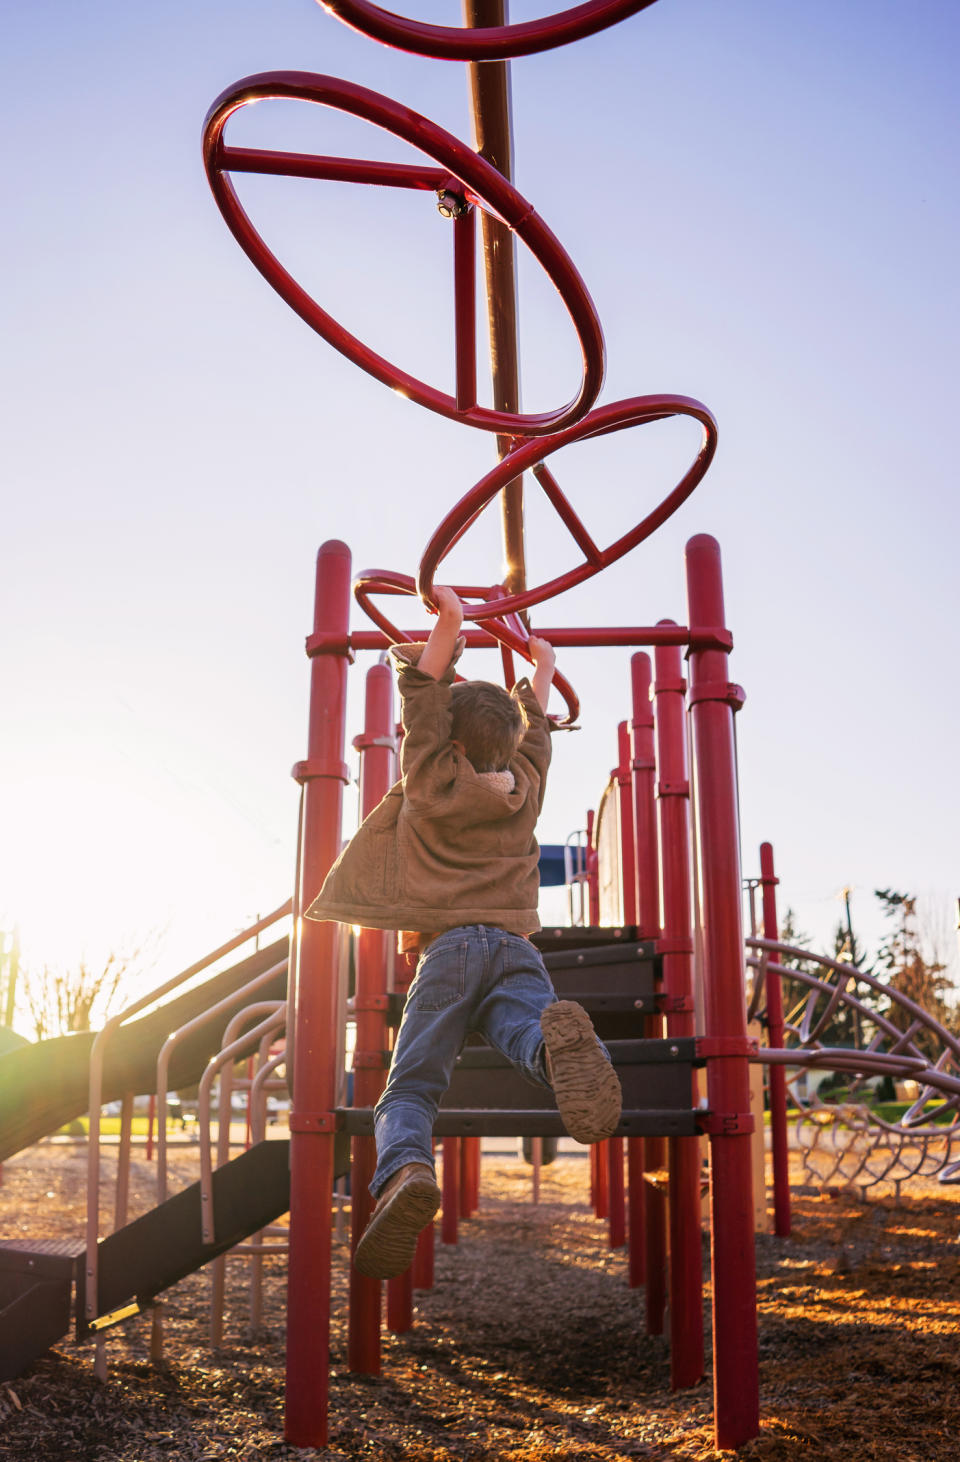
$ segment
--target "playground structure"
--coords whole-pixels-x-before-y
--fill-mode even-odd
[[[378,601],[418,597],[430,607],[435,579],[447,556],[488,504],[501,497],[507,574],[503,583],[456,586],[467,605],[467,648],[499,647],[508,684],[531,632],[564,649],[618,646],[631,649],[630,715],[618,730],[618,767],[593,835],[586,926],[538,936],[559,993],[583,1000],[614,1054],[626,1096],[619,1134],[592,1155],[594,1199],[602,1192],[613,1239],[629,1241],[631,1284],[644,1284],[647,1332],[662,1334],[669,1308],[672,1384],[695,1385],[703,1373],[701,1230],[702,1147],[709,1144],[716,1440],[724,1448],[745,1442],[759,1430],[753,1244],[751,1060],[769,1065],[776,1227],[788,1232],[785,1069],[807,1065],[911,1076],[922,1090],[901,1131],[923,1118],[937,1092],[960,1104],[960,1046],[915,1006],[904,1029],[862,1005],[878,1034],[867,1053],[820,1049],[824,1006],[854,1000],[851,968],[825,961],[830,977],[806,976],[811,1001],[799,1026],[785,1022],[780,1000],[781,959],[810,956],[778,943],[772,855],[762,862],[763,936],[743,941],[734,722],[744,694],[731,680],[718,545],[702,534],[687,544],[687,623],[605,627],[529,626],[527,612],[605,568],[651,535],[700,483],[716,450],[716,427],[707,408],[685,396],[647,395],[597,406],[604,373],[603,334],[587,290],[566,252],[511,182],[507,59],[577,39],[645,8],[653,0],[597,0],[525,25],[507,26],[501,0],[467,0],[468,27],[432,27],[399,18],[363,0],[329,0],[328,11],[379,40],[468,65],[479,153],[408,108],[347,81],[295,72],[248,77],[213,103],[204,131],[204,158],[214,195],[235,238],[286,303],[345,356],[421,405],[496,438],[499,462],[444,518],[426,544],[416,575],[373,569],[353,579],[349,549],[333,540],[318,555],[307,757],[294,769],[303,796],[289,976],[285,941],[151,1016],[140,1001],[92,1041],[69,1047],[67,1091],[50,1082],[63,1054],[37,1048],[5,1057],[0,1073],[20,1102],[0,1127],[9,1154],[83,1111],[90,1111],[90,1218],[84,1242],[64,1253],[26,1241],[2,1246],[15,1312],[4,1317],[7,1331],[45,1313],[34,1348],[65,1331],[64,1286],[77,1271],[77,1332],[95,1339],[101,1372],[109,1328],[188,1272],[252,1238],[255,1277],[259,1234],[289,1209],[287,1439],[305,1447],[325,1444],[333,1187],[350,1170],[354,1243],[369,1217],[373,1106],[382,1088],[404,983],[380,931],[360,931],[355,948],[353,1098],[344,1093],[347,961],[342,930],[299,920],[340,848],[346,741],[346,678],[353,655],[419,636],[396,625]],[[456,382],[446,393],[376,355],[310,299],[258,236],[230,181],[237,172],[344,181],[430,193],[453,232]],[[129,1224],[120,1188],[111,1236],[100,1241],[97,1126],[102,1101],[123,1097],[127,1142],[131,1092],[200,1083],[202,1176],[195,1188],[169,1198],[158,1162],[158,1208]],[[701,440],[690,467],[637,526],[605,549],[597,544],[547,463],[565,446],[675,416],[697,422]],[[560,1119],[481,1049],[465,1050],[435,1131],[444,1146],[444,1239],[475,1202],[480,1136],[557,1137]],[[249,103],[276,99],[343,110],[419,147],[429,162],[413,165],[231,148],[224,138],[230,117]],[[582,382],[570,402],[535,416],[520,409],[513,238],[521,240],[549,274],[574,325],[582,361]],[[354,742],[361,756],[361,813],[376,805],[396,774],[391,672],[381,663],[367,671],[365,727]],[[535,587],[526,582],[521,493],[527,472],[557,512],[583,560]],[[378,1371],[381,1286],[351,1272],[350,1367]],[[232,1063],[255,1050],[250,1150],[230,1160],[229,1117]],[[477,404],[476,220],[480,213],[495,404]],[[411,1273],[388,1285],[387,1320],[398,1331],[412,1324],[412,1287],[430,1284],[430,1229]],[[261,1100],[284,1062],[293,1098],[289,1142],[264,1140]],[[221,1075],[223,1116],[215,1165],[209,1124],[212,1084]],[[567,707],[558,729],[577,719],[575,687],[561,673],[555,681]],[[375,628],[350,630],[350,589]],[[150,998],[161,1001],[202,972],[193,966]],[[765,1021],[767,1042],[759,1051],[748,1035],[748,1016]],[[916,1042],[921,1030],[940,1044],[934,1058]],[[745,949],[754,978],[749,1009],[745,994]],[[4,1364],[23,1365],[23,1351],[14,1346]]]

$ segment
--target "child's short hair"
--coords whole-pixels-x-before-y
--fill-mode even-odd
[[[460,742],[469,761],[477,772],[504,770],[522,741],[527,729],[527,718],[521,703],[500,686],[489,682],[473,680],[455,683],[451,688],[452,738]]]

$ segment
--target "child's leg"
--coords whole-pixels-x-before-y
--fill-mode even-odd
[[[476,989],[476,960],[470,957],[471,931],[456,928],[438,937],[422,957],[408,995],[392,1059],[387,1085],[375,1108],[375,1131],[378,1160],[370,1188],[377,1197],[393,1174],[409,1163],[424,1164],[433,1170],[432,1131],[439,1103],[449,1084],[452,1070],[470,1024]]]
[[[502,935],[491,965],[492,979],[474,1017],[475,1027],[522,1072],[535,1081],[552,1087],[562,1120],[570,1136],[582,1143],[596,1142],[612,1135],[619,1123],[621,1111],[620,1083],[606,1049],[595,1035],[588,1013],[574,1001],[558,1001],[539,953],[530,942],[514,936]]]
[[[545,1062],[545,1048],[540,1022],[541,1012],[558,1000],[539,952],[529,940],[491,928],[488,933],[490,956],[483,997],[474,1012],[473,1027],[528,1078],[541,1085],[550,1085]]]

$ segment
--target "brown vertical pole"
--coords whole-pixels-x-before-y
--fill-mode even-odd
[[[703,934],[705,1037],[698,1043],[706,1061],[709,1112],[703,1125],[710,1134],[715,1418],[717,1449],[735,1449],[759,1433],[756,1293],[748,1055],[741,904],[741,879],[733,713],[743,698],[741,689],[728,681],[729,634],[725,629],[719,545],[706,534],[689,540],[686,552],[690,646],[690,709],[699,883],[698,923]]]
[[[689,788],[686,762],[685,691],[680,648],[675,646],[656,648],[655,715],[658,768],[657,805],[659,826],[660,880],[663,917],[661,941],[668,1039],[695,1036],[693,997],[693,952],[690,883]],[[695,1137],[671,1138],[668,1143],[669,1173],[671,1381],[674,1389],[698,1384],[704,1371],[699,1139]],[[696,1075],[691,1079],[690,1108],[697,1106]]]
[[[494,408],[514,412],[520,410],[515,242],[512,231],[486,211],[481,211],[481,235],[486,287]],[[467,62],[474,148],[510,181],[513,175],[510,78],[509,61]],[[513,594],[526,586],[523,508],[523,480],[520,476],[506,485],[501,497],[506,589]],[[502,26],[505,22],[506,0],[463,0],[465,24],[472,27]],[[498,451],[501,458],[510,450],[511,438],[497,436]]]
[[[333,1177],[334,1173],[338,925],[299,919],[295,928],[292,967],[295,1032],[290,1140],[291,1182],[288,1291],[285,1437],[297,1447],[325,1447],[327,1440],[327,1416]],[[325,543],[318,553],[314,629],[319,634],[332,633],[343,645],[312,655],[307,759],[293,770],[305,791],[296,908],[302,912],[311,904],[338,853],[341,838],[342,788],[351,775],[343,760],[344,751],[351,564],[349,549],[336,539]]]

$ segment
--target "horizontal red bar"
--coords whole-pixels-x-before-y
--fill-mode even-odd
[[[686,646],[689,642],[689,631],[685,626],[669,625],[605,628],[534,628],[530,633],[547,640],[556,648],[623,647],[658,645],[675,645]],[[335,634],[311,634],[307,640],[307,654],[314,654],[326,651],[370,650],[385,649],[393,642],[380,630],[361,630],[351,633],[348,640]],[[481,629],[464,625],[461,632],[469,648],[487,648],[500,644],[495,638]],[[430,631],[428,626],[402,632],[414,640],[425,640]]]
[[[252,173],[335,181],[355,182],[422,190],[435,190],[451,183],[451,175],[445,169],[372,160],[228,147],[222,147],[217,160],[221,171]]]

